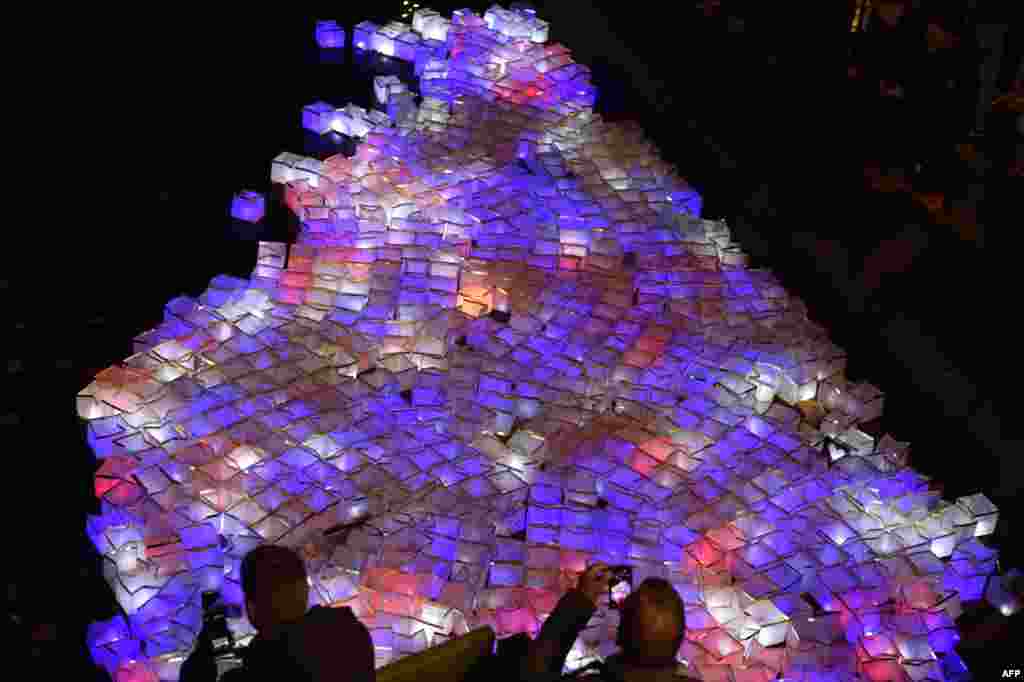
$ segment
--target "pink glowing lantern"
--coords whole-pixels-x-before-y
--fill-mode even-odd
[[[118,668],[114,677],[115,682],[159,682],[159,678],[156,672],[146,665],[141,662],[135,661],[130,661]]]

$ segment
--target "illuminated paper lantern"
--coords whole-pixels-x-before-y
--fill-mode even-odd
[[[318,45],[322,48],[329,48],[331,49],[344,48],[346,37],[344,29],[338,26],[336,20],[322,20],[316,22],[315,33],[315,38]]]
[[[444,42],[447,38],[448,27],[451,25],[449,21],[433,10],[425,8],[414,11],[412,25],[413,30],[419,33],[426,39],[440,41]]]
[[[424,28],[424,23],[426,19],[433,17],[440,17],[441,15],[433,9],[427,8],[421,8],[413,12],[412,21],[411,25],[413,30],[422,33]]]
[[[331,129],[332,117],[334,116],[335,108],[326,102],[316,102],[302,108],[302,126],[306,129],[321,135],[327,132]]]
[[[406,31],[394,39],[394,57],[407,61],[414,61],[422,38],[417,33],[410,31]]]
[[[398,125],[414,125],[418,112],[413,94],[405,91],[396,94],[390,97],[387,104],[387,111],[388,117]]]
[[[377,101],[386,105],[392,97],[400,93],[409,91],[407,87],[397,76],[390,75],[388,76],[379,76],[374,78],[374,91]]]
[[[418,44],[414,60],[414,71],[416,76],[421,76],[426,63],[432,60],[440,60],[443,64],[446,54],[446,43],[442,40],[435,40],[427,38],[423,40]]]
[[[232,217],[249,222],[257,222],[261,220],[265,213],[265,197],[261,194],[251,191],[242,191],[232,199],[231,212]]]
[[[535,43],[543,43],[547,41],[548,33],[548,25],[545,21],[538,19],[533,11],[522,9],[506,10],[496,5],[489,8],[483,17],[488,28],[510,38],[516,38],[527,39]]]
[[[353,30],[353,46],[359,49],[366,50],[371,49],[372,39],[379,27],[371,21],[364,21],[356,25]]]
[[[396,56],[396,49],[395,40],[400,36],[405,34],[408,27],[400,22],[392,22],[379,28],[371,37],[369,49],[385,56],[392,57]]]
[[[994,533],[999,510],[981,493],[945,502],[909,464],[909,446],[868,428],[884,409],[882,390],[845,379],[846,356],[768,270],[752,269],[726,222],[701,219],[701,198],[633,124],[607,121],[592,109],[597,89],[566,47],[546,42],[547,24],[529,10],[494,7],[484,13],[415,11],[411,25],[360,23],[353,32],[355,48],[414,61],[422,102],[394,76],[375,79],[374,90],[387,112],[317,102],[303,109],[303,128],[353,137],[355,153],[320,159],[283,152],[273,159],[270,173],[300,225],[294,244],[260,242],[251,278],[216,276],[202,295],[169,301],[160,324],[135,338],[135,354],[101,372],[76,396],[88,443],[102,462],[93,480],[100,511],[86,525],[125,616],[89,628],[93,658],[121,679],[174,679],[201,626],[200,591],[214,589],[232,606],[244,602],[238,570],[245,553],[264,542],[291,546],[306,559],[313,604],[350,607],[370,628],[380,665],[488,623],[502,636],[535,632],[589,561],[630,564],[636,580],[663,576],[686,603],[688,636],[680,651],[695,675],[715,680],[939,678],[964,674],[954,650],[961,603],[984,599],[1006,614],[1020,607],[983,537]],[[615,618],[603,605],[570,652],[570,670],[614,652]],[[262,216],[264,197],[244,191],[232,200],[233,216]],[[241,640],[253,635],[243,617],[228,624]]]

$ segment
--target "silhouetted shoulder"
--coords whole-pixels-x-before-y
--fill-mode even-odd
[[[299,661],[309,678],[316,681],[327,680],[338,682],[352,682],[373,679],[374,663],[373,648],[368,629],[355,616],[349,607],[336,608],[314,607],[306,615],[297,629],[291,634],[289,649],[295,660]]]

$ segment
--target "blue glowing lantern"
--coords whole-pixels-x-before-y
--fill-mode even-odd
[[[688,186],[669,193],[669,199],[673,204],[675,210],[697,217],[701,217],[703,198],[693,189]]]
[[[404,39],[398,39],[412,31],[410,26],[401,22],[393,21],[379,28],[373,36],[369,48],[383,56],[404,58],[399,55],[400,50],[408,55],[408,48]],[[415,57],[414,50],[409,56],[410,61]]]
[[[263,217],[265,213],[265,198],[262,194],[252,191],[245,191],[239,193],[233,199],[231,207],[231,216],[238,219],[254,223],[260,221]]]
[[[421,75],[427,63],[432,60],[444,60],[447,49],[446,43],[441,40],[428,39],[421,40],[417,46],[414,61],[414,71],[417,76]]]
[[[325,102],[319,101],[303,107],[302,114],[302,126],[306,129],[321,135],[327,133],[331,128],[332,119],[334,115],[335,108]]]
[[[317,44],[322,48],[336,49],[345,47],[345,30],[339,26],[335,20],[322,20],[316,22],[315,36]]]
[[[482,18],[469,8],[463,8],[454,11],[452,15],[452,23],[457,25],[472,26],[480,26],[482,23]]]
[[[394,43],[394,56],[400,59],[411,62],[415,60],[417,52],[421,39],[419,35],[413,32],[408,31],[395,38]]]
[[[368,50],[372,49],[372,39],[380,26],[370,21],[363,21],[355,26],[353,30],[353,44],[355,48],[362,50]]]

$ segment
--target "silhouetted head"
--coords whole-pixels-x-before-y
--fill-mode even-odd
[[[674,663],[685,634],[685,614],[683,602],[675,588],[666,580],[659,578],[648,578],[624,600],[620,614],[617,643],[622,648],[623,660],[628,663],[645,666],[670,665]]]
[[[240,568],[242,586],[245,596],[246,610],[249,621],[259,631],[281,624],[297,620],[305,614],[309,598],[308,578],[304,562],[295,552],[285,547],[266,545],[255,548],[244,557]]]
[[[907,9],[905,0],[883,0],[877,4],[877,12],[879,19],[889,27],[893,27],[901,21],[906,13]]]

